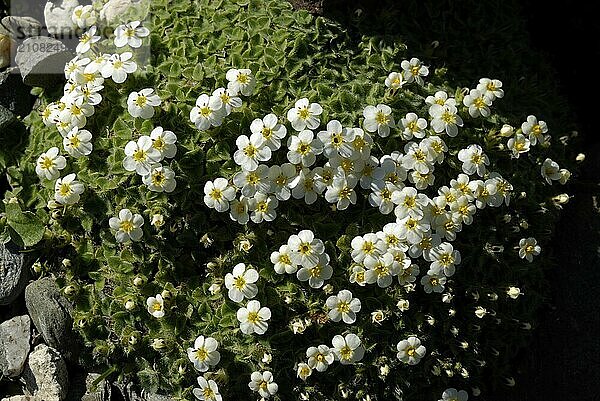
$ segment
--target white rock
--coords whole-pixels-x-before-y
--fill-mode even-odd
[[[146,16],[149,10],[149,2],[145,0],[109,0],[103,7],[100,12],[100,19],[105,21],[107,25],[112,26],[116,25],[120,23],[125,23],[129,21],[128,15],[129,16],[135,15],[135,19],[143,20]]]
[[[30,347],[30,328],[31,324],[29,316],[25,315],[21,316],[17,316],[0,324],[0,366],[2,375],[10,377],[18,377],[22,372]]]
[[[39,344],[30,354],[22,376],[25,382],[27,390],[35,396],[45,401],[62,401],[67,397],[68,383],[68,374],[66,364],[57,350],[44,344]]]
[[[79,4],[79,0],[62,0],[62,4],[58,5],[50,1],[47,2],[44,9],[44,16],[47,29],[50,34],[55,36],[70,35],[75,32],[76,25],[73,23],[72,18],[73,11]]]
[[[0,401],[44,401],[44,400],[38,397],[26,395],[17,395],[7,398],[2,398],[2,400]]]

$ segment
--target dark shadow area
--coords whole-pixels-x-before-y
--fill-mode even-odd
[[[540,0],[519,1],[424,1],[420,2],[331,0],[324,3],[324,15],[343,24],[351,36],[375,35],[392,45],[400,41],[408,45],[407,55],[427,60],[436,67],[448,67],[448,81],[471,88],[477,78],[485,76],[502,79],[507,93],[498,111],[518,116],[530,114],[543,115],[550,127],[558,128],[562,134],[576,129],[579,133],[578,147],[587,157],[571,185],[564,187],[564,191],[574,196],[564,209],[553,240],[545,249],[557,263],[547,270],[551,300],[542,307],[530,347],[521,351],[514,362],[515,387],[500,388],[492,394],[484,394],[479,398],[488,401],[547,401],[551,400],[578,401],[600,400],[600,260],[600,138],[594,130],[596,113],[590,82],[594,81],[594,60],[600,55],[599,28],[594,3],[579,1],[566,7],[554,7]]]

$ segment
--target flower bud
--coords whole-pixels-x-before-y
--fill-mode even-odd
[[[129,311],[135,308],[135,302],[131,300],[127,300],[124,305],[125,309]]]
[[[157,338],[152,340],[151,346],[154,350],[158,350],[157,351],[165,348],[166,346],[166,341],[162,338]]]
[[[504,124],[502,128],[500,130],[500,135],[504,137],[511,137],[514,133],[514,127],[510,126],[512,125]]]
[[[133,283],[134,285],[138,287],[143,286],[146,282],[146,280],[142,277],[138,276],[134,278]]]

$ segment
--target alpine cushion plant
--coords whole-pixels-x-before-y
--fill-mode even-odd
[[[547,257],[544,248],[558,210],[552,200],[570,177],[568,153],[552,128],[528,113],[524,119],[496,113],[496,103],[511,100],[500,79],[474,77],[472,88],[455,87],[447,81],[444,69],[407,53],[404,44],[387,45],[365,36],[357,48],[337,23],[296,11],[279,1],[200,1],[196,3],[153,0],[149,21],[124,21],[107,37],[91,42],[64,69],[68,82],[60,93],[42,93],[40,108],[26,118],[31,138],[18,163],[7,170],[12,188],[5,196],[4,238],[26,241],[22,220],[43,226],[38,258],[68,291],[75,306],[75,325],[92,352],[81,354],[82,363],[118,372],[118,379],[139,381],[144,389],[166,393],[182,400],[246,397],[284,399],[423,399],[462,399],[486,390],[490,371],[501,380],[540,302],[539,275]],[[153,45],[151,64],[140,63],[136,56],[144,43]],[[92,31],[93,17],[76,17]]]

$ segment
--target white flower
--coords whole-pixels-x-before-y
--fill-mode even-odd
[[[95,74],[100,72],[104,66],[108,61],[111,55],[103,53],[99,53],[89,62],[85,66],[83,73],[86,74]]]
[[[256,300],[252,300],[247,303],[246,307],[239,308],[236,315],[239,322],[242,333],[247,334],[255,333],[259,335],[264,334],[268,328],[268,324],[267,322],[271,317],[271,310],[267,307],[261,307],[260,302]]]
[[[539,255],[541,251],[541,247],[537,243],[537,239],[530,237],[528,238],[522,238],[519,242],[519,257],[527,260],[532,263],[533,257]]]
[[[442,397],[439,401],[467,401],[468,399],[468,393],[464,390],[457,391],[455,388],[448,388],[443,392]]]
[[[247,197],[251,197],[258,193],[267,194],[271,187],[268,177],[270,168],[262,163],[257,169],[253,171],[243,170],[235,174],[233,178],[233,182],[236,187],[240,188],[243,196]]]
[[[521,292],[520,288],[514,286],[510,286],[506,291],[506,294],[512,299],[517,299],[520,295],[524,295],[523,292]]]
[[[265,399],[267,399],[276,394],[278,390],[278,386],[276,382],[274,382],[273,375],[270,371],[258,372],[260,371],[256,371],[251,374],[251,380],[248,385],[251,390],[259,393],[259,395]]]
[[[155,192],[163,192],[170,193],[175,189],[176,185],[175,174],[173,170],[166,166],[164,166],[157,164],[151,167],[149,174],[143,176],[142,179],[143,183],[148,186],[148,189]]]
[[[196,398],[201,401],[222,401],[222,397],[219,391],[217,383],[213,380],[206,380],[204,377],[200,376],[196,379],[200,387],[193,389],[193,393]]]
[[[356,313],[361,310],[361,301],[357,298],[353,298],[352,293],[348,290],[342,290],[336,295],[330,296],[326,301],[326,305],[329,310],[328,315],[331,320],[335,322],[344,321],[344,323],[351,324],[356,321]]]
[[[234,108],[238,108],[242,106],[242,100],[231,89],[219,88],[213,91],[212,97],[219,100],[221,102],[222,114],[227,116],[231,113]]]
[[[150,314],[156,318],[160,318],[165,315],[164,306],[164,302],[163,298],[161,294],[158,294],[154,297],[148,297],[146,302],[147,306],[147,310]]]
[[[301,379],[305,381],[312,373],[312,368],[307,364],[302,362],[298,364],[297,369],[297,376]]]
[[[134,214],[128,209],[121,209],[117,217],[111,217],[109,220],[109,225],[115,235],[117,242],[122,243],[126,243],[130,241],[137,241],[141,239],[143,232],[141,227],[144,223],[143,217],[139,214]]]
[[[401,63],[401,67],[403,70],[402,74],[404,79],[407,83],[415,82],[421,85],[425,84],[422,77],[429,75],[429,71],[428,67],[423,65],[421,61],[417,58],[411,58],[410,61],[404,59]]]
[[[521,134],[516,134],[515,137],[509,139],[507,144],[507,148],[512,151],[514,158],[519,158],[521,153],[526,153],[530,150],[530,146],[531,142],[525,135]]]
[[[79,40],[79,42],[76,48],[76,54],[83,54],[87,52],[91,49],[91,45],[100,41],[101,37],[99,36],[94,36],[97,30],[97,26],[92,26],[89,30],[82,34]]]
[[[150,33],[149,29],[145,27],[141,26],[140,21],[133,21],[124,25],[120,25],[116,28],[114,32],[115,36],[114,41],[114,45],[119,48],[123,47],[127,45],[133,48],[137,48],[141,47],[142,43],[142,38],[147,37]]]
[[[335,176],[332,185],[327,188],[325,195],[326,200],[331,203],[336,203],[337,210],[346,210],[350,204],[356,204],[357,199],[357,195],[354,189],[357,183],[357,177],[351,176]]]
[[[389,287],[392,283],[392,278],[397,275],[401,267],[398,263],[394,263],[394,254],[387,252],[386,253],[376,258],[365,259],[364,263],[366,268],[365,277],[366,282],[370,284],[377,282],[377,285],[381,288]],[[402,262],[404,262],[404,258],[402,258]]]
[[[548,184],[552,184],[552,180],[561,180],[561,174],[559,166],[556,162],[549,158],[546,158],[543,163],[541,167],[541,174]]]
[[[104,89],[104,85],[97,85],[91,81],[87,83],[81,84],[76,86],[72,94],[73,103],[78,104],[82,104],[86,103],[91,106],[95,106],[101,103],[102,99],[102,95],[99,93]],[[102,76],[98,77],[103,80]]]
[[[220,354],[217,350],[219,345],[218,341],[211,337],[205,337],[202,335],[196,338],[193,348],[187,348],[187,354],[189,359],[194,365],[195,369],[201,372],[205,372],[209,370],[211,366],[217,365],[220,360]]]
[[[413,137],[418,138],[423,138],[425,135],[425,129],[427,126],[427,121],[423,118],[419,118],[417,114],[412,112],[408,112],[405,117],[401,119],[402,138],[406,140],[412,139]]]
[[[291,258],[291,252],[287,243],[280,246],[279,250],[271,253],[270,260],[274,265],[274,269],[276,273],[281,274],[285,273],[292,274],[296,272],[298,267],[295,263],[294,265]]]
[[[249,139],[246,135],[240,135],[236,140],[236,144],[238,149],[234,154],[234,161],[241,166],[243,170],[250,171],[255,171],[258,167],[260,161],[268,161],[271,157],[271,149],[265,145],[263,136],[259,134],[252,134]]]
[[[322,114],[323,110],[321,106],[317,103],[309,103],[308,98],[303,98],[297,101],[296,100],[294,107],[287,112],[287,118],[290,122],[293,128],[297,131],[301,131],[306,129],[313,130],[319,127],[320,121],[318,116]]]
[[[281,145],[281,140],[287,135],[287,129],[284,125],[279,123],[276,114],[270,113],[262,119],[257,118],[251,122],[250,129],[253,134],[260,134],[264,139],[264,145],[268,146],[272,151],[279,149]]]
[[[150,137],[152,140],[152,146],[161,153],[161,158],[173,158],[177,151],[177,147],[175,144],[177,140],[177,136],[173,132],[168,130],[164,130],[160,125],[151,131]]]
[[[405,81],[403,76],[402,73],[396,72],[391,72],[385,80],[385,86],[393,90],[396,90],[400,88],[404,85]]]
[[[161,105],[161,98],[155,93],[153,88],[146,88],[138,92],[133,92],[129,94],[127,102],[128,107],[128,111],[132,117],[139,117],[145,119],[149,119],[153,117],[155,113],[154,107]]]
[[[399,191],[394,192],[392,196],[392,201],[397,205],[394,211],[397,219],[402,219],[408,216],[417,219],[423,217],[423,210],[429,202],[429,198],[424,194],[420,193],[413,187],[405,187]]]
[[[54,185],[54,200],[63,205],[71,205],[79,202],[79,195],[82,194],[84,189],[83,184],[75,179],[76,175],[72,173],[64,177],[57,179]]]
[[[53,180],[59,177],[60,171],[66,167],[66,159],[62,156],[59,155],[59,149],[56,147],[52,147],[38,157],[36,164],[36,173],[40,178],[44,178],[48,180]]]
[[[230,202],[229,206],[230,210],[230,218],[234,221],[238,222],[240,224],[246,224],[249,220],[249,213],[248,199],[242,195],[239,199],[234,199]]]
[[[409,266],[404,265],[402,270],[398,273],[398,281],[400,285],[405,285],[409,283],[414,283],[416,280],[420,272],[418,265],[414,264],[407,265]]]
[[[420,340],[417,337],[411,336],[406,339],[400,341],[397,345],[397,351],[398,349],[397,357],[399,360],[410,365],[417,365],[424,356],[426,352],[426,348],[422,345]]]
[[[258,288],[256,284],[259,278],[258,272],[254,269],[250,268],[247,269],[245,263],[239,263],[234,266],[232,273],[227,273],[225,277],[225,285],[228,290],[228,295],[231,300],[235,302],[240,302],[245,298],[250,299],[255,297],[258,292]]]
[[[374,207],[378,207],[379,211],[383,214],[387,214],[391,213],[394,209],[393,197],[394,193],[399,192],[401,188],[389,182],[373,182],[371,185],[372,192],[369,196],[369,203]]]
[[[333,268],[329,265],[330,257],[326,253],[320,254],[319,262],[315,265],[311,267],[303,267],[299,269],[296,274],[299,281],[308,281],[310,287],[315,288],[321,288],[326,280],[330,279],[333,273]]]
[[[376,233],[368,233],[363,236],[357,236],[352,239],[351,244],[352,249],[351,256],[354,261],[358,263],[362,263],[367,260],[375,260],[385,252],[386,245]]]
[[[102,78],[107,78],[111,77],[115,83],[123,83],[127,79],[127,75],[133,73],[137,70],[137,65],[134,61],[130,61],[133,56],[132,52],[123,52],[125,53],[111,55],[107,62],[102,67],[101,72]]]
[[[152,146],[153,142],[151,138],[145,135],[140,137],[137,141],[129,141],[125,147],[124,151],[126,156],[123,161],[123,167],[128,171],[135,171],[142,176],[148,175],[152,171],[152,166],[160,161],[161,155],[159,151]]]
[[[463,98],[463,103],[468,109],[470,115],[474,118],[481,116],[487,117],[491,114],[490,107],[492,104],[492,99],[483,92],[482,92],[477,89],[471,89],[468,95]]]
[[[545,142],[544,134],[548,132],[548,128],[546,122],[542,121],[538,121],[537,116],[529,115],[524,123],[522,123],[521,127],[523,134],[528,136],[532,146],[535,146],[538,142],[542,143]]]
[[[327,130],[318,132],[317,136],[323,145],[323,154],[328,157],[338,155],[345,158],[352,157],[354,152],[352,144],[355,136],[354,130],[350,128],[343,128],[341,124],[338,120],[332,120],[327,123]]]
[[[319,372],[326,371],[329,366],[334,362],[335,356],[331,349],[326,345],[322,344],[317,347],[312,346],[308,348],[306,352],[306,356],[308,359],[307,363],[310,368],[315,369]]]
[[[463,162],[462,167],[463,172],[469,175],[476,173],[482,178],[486,171],[486,165],[489,165],[489,159],[480,146],[476,144],[471,144],[466,148],[459,151],[458,155],[458,159]]]
[[[361,342],[360,338],[356,334],[350,333],[345,336],[337,335],[333,337],[332,344],[334,348],[333,351],[337,360],[343,365],[350,364],[360,361],[364,355],[365,349]]]
[[[431,153],[423,140],[421,143],[409,142],[404,146],[405,154],[402,159],[402,164],[405,169],[410,170],[414,170],[421,174],[427,174],[433,171],[433,162],[434,160]]]
[[[318,264],[320,260],[320,255],[324,253],[324,245],[322,241],[314,236],[314,233],[310,230],[302,230],[296,235],[295,233],[288,238],[288,244],[291,255],[291,259],[294,264],[310,268]]]
[[[427,271],[426,275],[422,276],[420,281],[423,286],[424,291],[428,294],[432,292],[439,293],[443,292],[447,279],[442,272],[436,271],[431,269]]]
[[[229,185],[228,180],[222,177],[218,177],[213,181],[207,181],[204,187],[204,202],[209,208],[214,208],[219,212],[226,212],[229,208],[229,202],[235,198],[236,194],[235,188]]]
[[[73,23],[82,29],[92,26],[96,23],[97,19],[96,11],[94,10],[92,5],[84,5],[86,6],[79,5],[73,9],[71,18]]]
[[[429,107],[429,115],[432,117],[431,126],[436,133],[446,132],[451,137],[455,137],[458,133],[458,127],[462,127],[464,123],[461,117],[457,113],[457,109],[454,105],[454,101],[448,104],[442,105],[436,103]]]
[[[269,172],[269,180],[271,184],[271,192],[275,194],[278,200],[287,200],[291,197],[291,192],[290,188],[296,177],[297,176],[296,167],[289,163],[285,163],[282,165],[275,165],[270,167]]]
[[[301,164],[305,167],[310,167],[316,161],[316,156],[322,152],[322,144],[319,139],[314,137],[314,133],[309,130],[303,130],[297,135],[289,136],[287,145],[289,150],[287,153],[287,159],[294,164]]]
[[[229,82],[227,87],[236,95],[240,93],[245,96],[250,96],[255,88],[256,82],[255,78],[254,78],[250,69],[229,69],[226,74],[226,78]]]
[[[85,130],[80,130],[75,126],[63,139],[63,146],[66,152],[70,155],[76,158],[89,155],[93,149],[93,144],[91,143],[92,135],[89,131]]]
[[[190,121],[195,124],[197,128],[202,131],[209,129],[212,126],[221,126],[223,119],[222,103],[219,98],[205,94],[201,94],[196,101],[196,105],[190,112]]]
[[[363,125],[365,130],[369,132],[377,132],[381,137],[385,137],[389,136],[390,128],[395,127],[395,123],[391,108],[384,104],[379,104],[376,106],[367,105],[363,111],[364,120]]]
[[[275,219],[277,215],[276,209],[279,203],[275,196],[268,195],[263,193],[257,192],[253,198],[249,199],[249,203],[248,205],[251,212],[250,219],[256,223],[260,223],[264,220],[265,221],[271,221]]]
[[[454,274],[456,265],[460,264],[461,258],[459,251],[455,250],[454,249],[451,243],[444,242],[432,248],[429,255],[432,260],[430,267],[432,271],[441,272],[448,277],[452,276]]]
[[[80,198],[80,194],[84,192],[84,185],[76,180],[76,174],[72,173],[62,178],[57,179],[55,183],[55,194],[54,196],[55,200],[61,204],[66,205],[74,204],[78,202]]]
[[[502,88],[503,85],[501,81],[497,79],[481,78],[477,84],[476,89],[483,93],[485,97],[486,96],[494,100],[497,98],[501,98],[504,96],[504,92]]]

